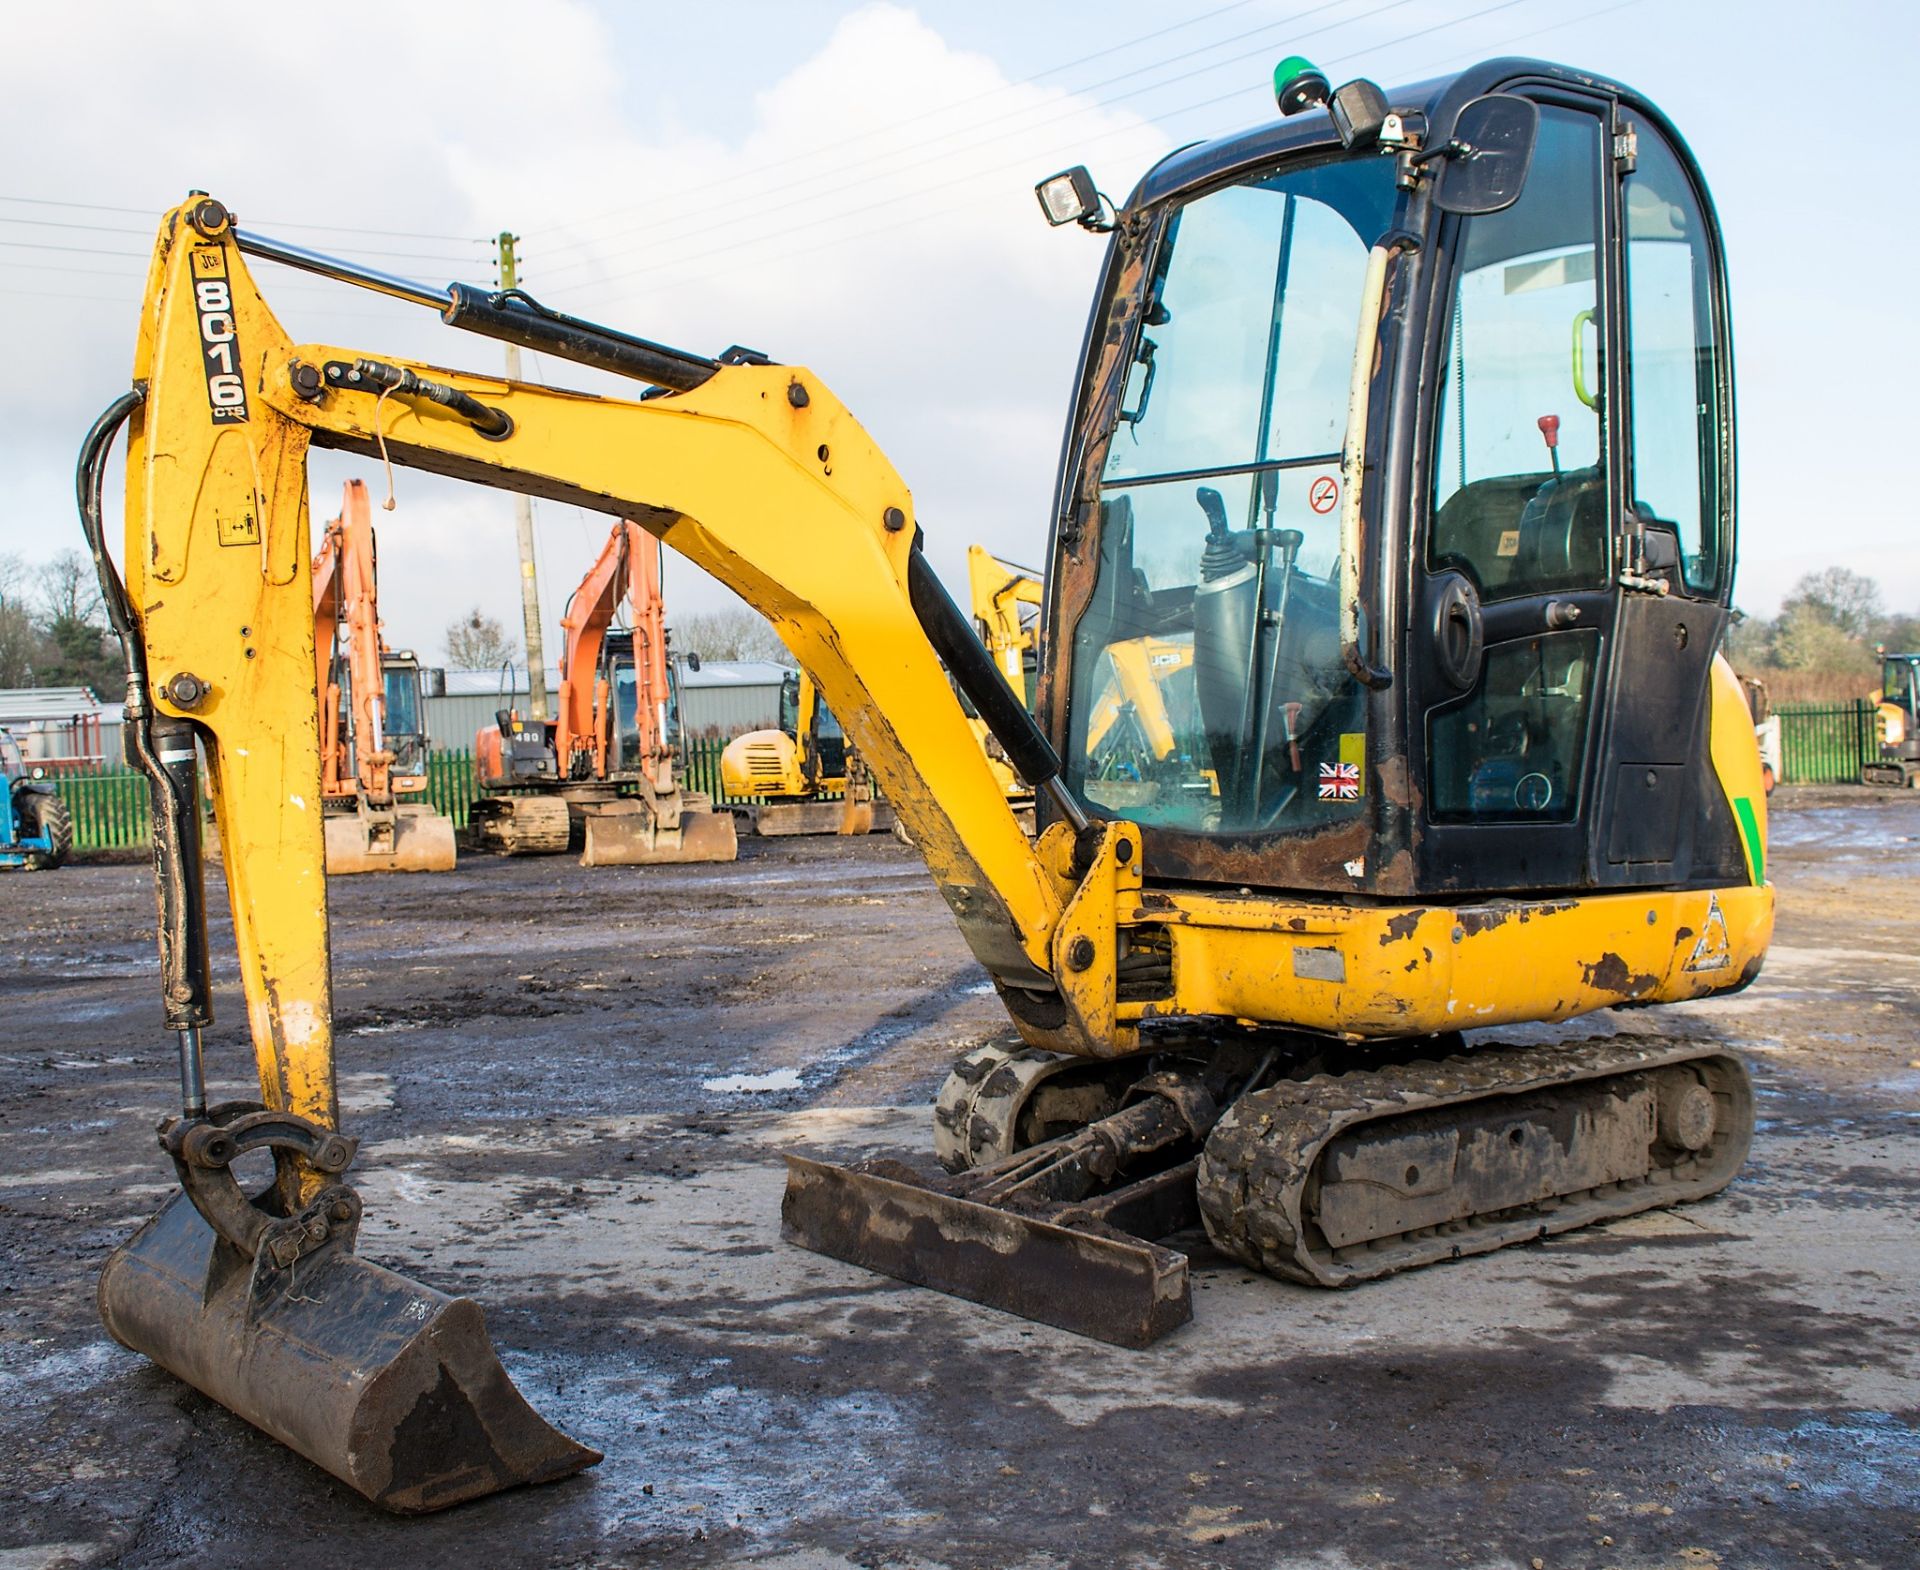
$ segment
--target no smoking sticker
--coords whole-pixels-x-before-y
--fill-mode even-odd
[[[1307,503],[1316,514],[1324,514],[1332,510],[1337,503],[1339,495],[1338,481],[1332,476],[1324,475],[1315,478],[1310,484]]]

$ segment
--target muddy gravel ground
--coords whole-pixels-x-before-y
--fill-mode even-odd
[[[1851,790],[1781,795],[1771,853],[1783,914],[1764,978],[1728,1003],[1595,1017],[1559,1034],[1660,1033],[1733,1042],[1755,1069],[1763,1118],[1749,1165],[1718,1199],[1331,1295],[1252,1276],[1195,1243],[1195,1321],[1148,1352],[1124,1352],[866,1274],[779,1241],[780,1150],[925,1152],[931,1096],[954,1055],[1004,1031],[1003,1015],[914,855],[888,838],[749,843],[734,867],[583,870],[569,860],[467,861],[451,876],[342,879],[333,892],[341,1084],[368,1210],[361,1252],[483,1305],[508,1369],[541,1411],[607,1457],[582,1477],[412,1521],[392,1519],[103,1335],[92,1302],[100,1262],[170,1190],[151,1127],[173,1094],[173,1059],[159,1026],[146,867],[89,864],[1,881],[9,927],[0,1001],[0,1569],[231,1563],[435,1567],[699,1564],[1021,1566],[1914,1566],[1920,1552],[1920,797]],[[218,1093],[247,1094],[251,1075],[223,906],[214,931],[222,996],[210,1047]]]

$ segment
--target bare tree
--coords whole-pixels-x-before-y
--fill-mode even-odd
[[[471,610],[448,625],[442,637],[450,668],[467,670],[492,670],[518,660],[519,642],[509,635],[500,621],[484,613],[476,604]]]
[[[16,555],[0,555],[0,687],[19,687],[33,685],[36,665],[41,662],[42,635],[35,622],[27,597],[27,588],[32,575],[24,560]]]
[[[791,664],[791,657],[769,623],[750,608],[735,607],[712,611],[695,612],[674,616],[670,631],[671,643],[676,654],[694,654],[705,660],[765,660]]]
[[[75,550],[67,550],[40,566],[35,574],[41,602],[50,626],[64,623],[101,625],[104,609],[94,568],[90,561]]]
[[[77,551],[64,551],[40,567],[35,575],[42,611],[43,659],[35,674],[37,684],[86,686],[98,696],[116,696],[124,681],[124,666],[116,643],[106,627],[103,602],[92,563]]]
[[[1873,578],[1836,565],[1801,576],[1782,606],[1782,623],[1801,613],[1839,630],[1846,638],[1865,641],[1883,616],[1879,586]]]

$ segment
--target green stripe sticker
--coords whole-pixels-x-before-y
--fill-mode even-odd
[[[1744,844],[1752,882],[1757,886],[1764,883],[1765,865],[1765,847],[1751,799],[1748,795],[1734,798],[1733,805]]]

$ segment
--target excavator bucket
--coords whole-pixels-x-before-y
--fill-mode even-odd
[[[732,813],[707,810],[682,810],[678,828],[664,829],[642,801],[632,798],[619,798],[610,802],[594,804],[583,810],[584,841],[583,866],[605,866],[734,861],[738,855],[737,835]]]
[[[343,1241],[328,1241],[283,1272],[255,1261],[219,1238],[182,1192],[108,1258],[97,1292],[103,1323],[118,1342],[154,1361],[388,1510],[409,1514],[433,1511],[510,1487],[563,1479],[602,1459],[548,1425],[517,1391],[492,1347],[477,1304],[448,1296],[351,1254]]]
[[[363,811],[323,819],[327,875],[332,876],[379,872],[432,872],[453,870],[457,861],[453,820],[427,807],[407,804],[390,813]]]
[[[979,1202],[954,1193],[899,1162],[880,1160],[839,1167],[788,1153],[788,1182],[782,1205],[783,1236],[791,1243],[862,1267],[1122,1347],[1143,1348],[1191,1319],[1187,1257],[1133,1232],[1165,1236],[1193,1217],[1191,1164],[1111,1196],[1107,1202],[1050,1215]]]

